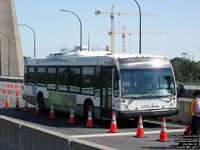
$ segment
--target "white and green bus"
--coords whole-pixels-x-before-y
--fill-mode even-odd
[[[88,110],[90,107],[92,109],[93,117],[96,119],[110,119],[113,111],[115,111],[117,119],[121,119],[136,118],[140,115],[147,117],[166,116],[173,115],[178,113],[177,106],[177,98],[176,85],[173,70],[170,61],[167,57],[147,55],[121,54],[112,54],[107,51],[94,51],[76,50],[54,54],[42,59],[25,59],[24,90],[23,97],[25,101],[35,105],[37,100],[39,103],[39,107],[41,110],[49,108],[52,103],[57,111],[70,112],[71,107],[73,106],[76,115],[87,116]]]

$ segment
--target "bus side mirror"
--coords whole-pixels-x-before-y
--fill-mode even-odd
[[[180,97],[181,97],[184,92],[185,88],[184,90],[184,85],[180,84],[178,84],[177,87],[177,96]]]

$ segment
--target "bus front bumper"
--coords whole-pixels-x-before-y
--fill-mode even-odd
[[[147,110],[143,111],[145,110],[139,111],[120,111],[116,112],[117,114],[117,119],[123,119],[132,118],[136,118],[140,116],[138,115],[142,115],[142,117],[161,117],[165,116],[166,117],[171,115],[175,115],[178,114],[178,109],[165,109],[163,110]]]

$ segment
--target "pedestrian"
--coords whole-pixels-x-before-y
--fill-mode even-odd
[[[199,128],[200,124],[200,90],[196,90],[193,94],[195,97],[192,101],[190,107],[189,115],[193,116],[192,117],[192,122],[191,131],[191,135],[197,135],[199,134],[200,126]]]

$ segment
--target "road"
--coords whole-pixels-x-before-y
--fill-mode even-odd
[[[29,124],[33,124],[40,127],[56,131],[74,137],[100,144],[121,150],[130,150],[135,149],[139,150],[152,149],[175,149],[178,144],[174,142],[174,138],[169,138],[169,142],[162,142],[158,141],[161,129],[162,120],[158,121],[147,120],[143,120],[144,131],[147,138],[135,138],[137,130],[137,122],[133,120],[130,120],[117,122],[119,133],[108,133],[110,126],[111,122],[104,120],[95,120],[94,122],[95,128],[86,128],[86,121],[84,121],[82,117],[76,117],[76,124],[72,125],[68,123],[69,114],[56,112],[56,120],[49,120],[49,111],[42,112],[40,116],[34,116],[35,106],[29,105],[30,112],[26,113],[22,112],[24,106],[24,102],[20,96],[19,98],[19,102],[21,110],[14,110],[16,102],[16,89],[12,90],[13,95],[9,95],[9,98],[11,107],[5,108],[6,95],[1,93],[3,93],[3,87],[0,83],[0,101],[3,103],[0,106],[0,114],[10,117],[18,119]],[[167,122],[167,127],[168,135],[182,135],[184,130],[186,126],[178,124],[174,124]],[[23,91],[21,89],[19,94],[21,95]]]

